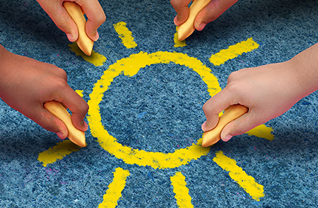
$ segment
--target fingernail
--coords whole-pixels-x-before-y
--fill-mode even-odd
[[[93,41],[97,41],[99,38],[99,34],[96,30],[93,34],[94,39],[93,40]]]
[[[90,39],[95,42],[96,41],[98,40],[99,36],[97,31],[93,31],[95,32],[91,32],[89,36]]]
[[[73,36],[72,34],[67,34],[67,38],[68,38],[70,42],[72,42],[76,41]]]
[[[201,23],[196,29],[199,31],[203,30],[206,25],[207,24]]]
[[[175,16],[174,20],[174,24],[177,25],[179,24],[177,24],[178,20],[177,22],[177,16]]]
[[[201,126],[202,130],[205,131],[206,127],[206,120]]]
[[[86,131],[88,129],[88,125],[84,120],[81,124],[81,126],[83,126]]]
[[[59,138],[62,139],[62,140],[66,138],[66,137],[62,132],[58,132],[56,133]]]
[[[226,135],[222,140],[225,142],[229,141],[232,137],[231,135]]]

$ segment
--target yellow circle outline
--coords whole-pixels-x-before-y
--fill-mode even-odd
[[[199,139],[195,145],[181,149],[176,149],[173,153],[151,152],[130,148],[132,147],[124,146],[116,141],[118,140],[109,134],[102,124],[99,105],[102,100],[104,92],[106,92],[114,78],[123,73],[126,76],[134,76],[140,69],[153,64],[167,64],[173,62],[173,63],[186,66],[192,69],[199,74],[208,87],[208,91],[211,97],[213,96],[221,90],[217,78],[211,73],[211,69],[205,66],[202,62],[195,58],[182,53],[172,52],[166,52],[160,51],[150,54],[141,51],[139,54],[133,54],[126,58],[119,60],[108,68],[94,86],[88,102],[89,107],[88,118],[91,134],[96,137],[101,147],[119,159],[121,159],[128,164],[136,164],[140,166],[150,166],[156,169],[174,168],[188,163],[192,160],[208,154],[210,148],[204,148],[201,146],[202,142],[202,138]]]

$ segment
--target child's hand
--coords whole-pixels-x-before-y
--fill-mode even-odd
[[[41,6],[51,18],[57,26],[60,29],[65,32],[69,40],[69,41],[73,42],[77,40],[78,36],[78,32],[77,27],[75,23],[67,12],[63,6],[63,0],[37,0]],[[96,41],[99,37],[97,30],[100,25],[105,22],[106,18],[105,14],[101,6],[97,0],[74,0],[74,2],[78,4],[82,9],[85,13],[88,19],[86,25],[86,32],[91,40]],[[70,1],[66,0],[64,1]]]
[[[44,128],[55,133],[62,139],[66,138],[68,135],[68,131],[64,123],[44,108],[43,104],[49,101],[57,101],[61,103],[72,111],[72,122],[76,128],[82,131],[87,131],[87,125],[84,121],[84,118],[88,110],[88,105],[67,83],[67,77],[65,71],[53,65],[41,62],[25,57],[13,54],[9,52],[0,45],[0,96],[4,102],[14,109],[20,112],[40,125]]]
[[[211,2],[204,8],[199,12],[195,19],[194,24],[195,29],[199,31],[203,30],[206,24],[215,20],[229,8],[237,2],[237,0],[211,0]],[[175,25],[180,25],[186,21],[189,15],[189,11],[188,4],[192,1],[190,0],[170,0],[170,2],[173,7],[177,13],[177,15],[174,20]]]
[[[207,121],[202,124],[202,130],[207,131],[212,129],[216,126],[219,117],[218,114],[233,104],[240,104],[249,108],[248,112],[234,121],[231,122],[225,126],[221,133],[221,139],[224,141],[228,141],[233,136],[242,134],[261,124],[282,114],[292,107],[298,100],[307,95],[300,83],[298,78],[295,73],[294,66],[297,66],[290,61],[287,62],[262,66],[254,68],[246,68],[233,73],[229,76],[227,85],[224,89],[209,100],[204,104],[203,109],[207,119]]]

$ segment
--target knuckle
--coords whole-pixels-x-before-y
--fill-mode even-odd
[[[229,82],[236,80],[239,76],[239,71],[234,71],[236,72],[232,72],[229,76],[228,79],[228,83]]]
[[[89,108],[88,104],[84,101],[80,108],[81,111],[86,113],[87,112]]]
[[[104,12],[103,11],[102,15],[97,15],[94,17],[96,22],[96,24],[97,22],[99,26],[100,25],[106,21],[106,16]]]
[[[202,107],[203,110],[206,115],[208,115],[212,113],[211,111],[211,107],[210,109],[209,105],[207,101]]]
[[[57,79],[56,80],[55,78],[54,83],[55,88],[60,90],[61,89],[66,89],[64,88],[68,87],[68,85],[65,79],[61,78]]]
[[[173,8],[177,8],[180,4],[180,1],[176,0],[170,0],[170,4],[171,4]]]
[[[63,69],[58,67],[54,65],[49,65],[52,67],[51,70],[51,75],[55,76],[59,78],[61,78],[65,80],[67,80],[67,74]]]
[[[65,80],[67,80],[67,74],[64,70],[59,68],[59,70],[57,70],[57,73],[60,75],[58,76]]]
[[[104,13],[101,17],[101,22],[105,22],[106,20],[106,15]]]
[[[81,98],[81,100],[79,101],[77,106],[76,107],[78,112],[85,113],[85,115],[88,111],[89,107],[85,100]]]

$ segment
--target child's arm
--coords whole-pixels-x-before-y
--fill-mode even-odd
[[[75,23],[67,12],[63,6],[64,1],[60,0],[37,0],[41,6],[51,18],[57,26],[60,29],[67,34],[68,39],[72,42],[76,41],[78,38],[78,31],[77,27]],[[105,22],[106,18],[105,14],[101,6],[97,0],[74,0],[74,2],[78,4],[82,9],[85,13],[88,19],[86,25],[86,32],[91,40],[96,41],[99,37],[97,30],[101,24]]]
[[[237,2],[239,0],[211,0],[211,2],[201,10],[198,14],[195,19],[194,24],[195,29],[200,31],[203,30],[206,24],[215,20],[229,8]],[[187,19],[189,15],[189,10],[188,6],[191,1],[192,0],[170,0],[170,2],[173,7],[177,13],[177,14],[174,20],[175,25],[180,25],[184,23]]]
[[[44,103],[51,101],[57,101],[61,103],[72,111],[72,124],[78,129],[82,131],[87,131],[87,125],[84,121],[84,118],[88,110],[88,105],[67,83],[67,76],[65,71],[53,65],[37,61],[26,57],[13,54],[0,45],[0,96],[4,102],[14,109],[20,112],[40,125],[44,128],[55,133],[62,139],[66,138],[68,135],[68,130],[64,123],[44,108]]]
[[[300,53],[290,60],[285,62],[261,66],[259,67],[242,69],[229,75],[227,86],[220,92],[205,103],[203,107],[207,120],[202,126],[202,131],[207,131],[213,129],[217,124],[220,112],[234,104],[240,104],[248,107],[249,111],[238,119],[226,125],[221,134],[222,140],[227,141],[233,136],[242,134],[259,125],[264,123],[269,120],[279,116],[287,111],[297,102],[302,98],[310,94],[318,89],[318,44],[315,45]]]

